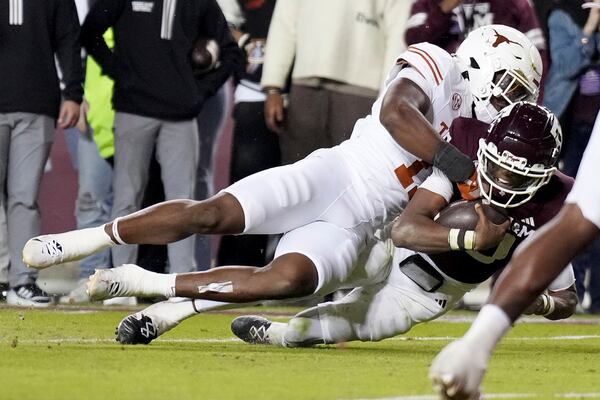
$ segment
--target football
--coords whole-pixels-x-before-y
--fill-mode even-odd
[[[471,230],[475,229],[479,218],[475,210],[475,204],[481,203],[481,200],[470,201],[464,200],[459,200],[450,204],[439,212],[435,219],[435,221],[444,226],[451,228],[466,229]],[[503,210],[488,204],[482,204],[485,214],[490,221],[497,225],[501,224],[509,218],[507,214]]]
[[[200,38],[195,43],[190,55],[193,69],[195,74],[201,74],[207,72],[216,67],[219,60],[219,46],[215,40],[206,38]]]

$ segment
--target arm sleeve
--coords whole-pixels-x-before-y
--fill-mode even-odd
[[[261,82],[262,87],[273,87],[284,88],[287,78],[292,67],[295,54],[296,42],[296,18],[301,1],[295,0],[278,0],[275,6],[267,37],[267,42],[265,48],[265,57]]]
[[[115,56],[108,46],[103,37],[105,31],[116,23],[122,12],[125,4],[125,0],[98,0],[90,10],[82,28],[81,40],[83,45],[87,51],[100,66],[104,74],[109,76],[115,80]]]
[[[237,29],[241,29],[241,27],[245,21],[242,11],[237,0],[217,0],[217,2],[222,11],[227,23]]]
[[[600,186],[598,183],[598,171],[600,171],[600,112],[596,119],[592,134],[585,151],[579,168],[573,188],[567,197],[566,202],[577,204],[585,218],[600,228]]]
[[[453,187],[452,183],[441,170],[436,167],[433,167],[433,171],[431,175],[418,187],[421,189],[425,189],[437,194],[441,196],[449,203],[453,196]]]
[[[449,34],[452,23],[452,13],[445,14],[439,7],[439,0],[415,0],[412,6],[409,18],[406,25],[405,36],[405,42],[409,45],[421,42],[440,43],[443,38]]]
[[[209,73],[204,75],[200,78],[202,85],[206,90],[206,95],[210,96],[216,92],[225,82],[231,76],[239,76],[242,72],[244,59],[242,52],[233,38],[230,32],[224,16],[216,1],[214,0],[208,0],[206,11],[203,15],[200,24],[200,29],[206,36],[215,39],[219,45],[221,58],[219,67]]]
[[[55,26],[55,39],[56,47],[55,51],[63,77],[63,82],[65,86],[63,90],[63,96],[65,100],[71,100],[81,104],[83,93],[83,86],[84,74],[81,53],[81,48],[79,40],[80,28],[77,11],[73,0],[61,0],[57,2],[57,8]]]

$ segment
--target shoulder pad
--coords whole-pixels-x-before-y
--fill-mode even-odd
[[[409,46],[406,51],[399,56],[397,62],[399,64],[405,63],[416,69],[424,78],[435,83],[436,86],[441,84],[449,68],[448,67],[454,60],[451,55],[441,48],[435,45],[424,42]]]

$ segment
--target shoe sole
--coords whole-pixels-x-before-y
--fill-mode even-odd
[[[18,298],[14,300],[14,296],[9,295],[8,293],[6,301],[7,305],[15,307],[24,307],[45,308],[50,307],[53,303],[50,301],[46,303],[41,303],[30,300]]]

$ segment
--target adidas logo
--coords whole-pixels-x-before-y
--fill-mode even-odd
[[[534,217],[527,217],[529,218],[522,219],[522,222],[526,224],[531,226],[535,226],[535,222],[533,218]]]
[[[42,254],[47,254],[51,256],[53,256],[60,255],[63,251],[62,245],[54,240],[50,241],[52,242],[45,243],[43,247],[42,248]]]
[[[109,286],[109,292],[111,296],[116,296],[120,288],[120,283],[118,282],[111,282]]]
[[[447,300],[445,299],[434,299],[436,302],[437,303],[443,308],[445,308],[446,304],[447,304]]]

